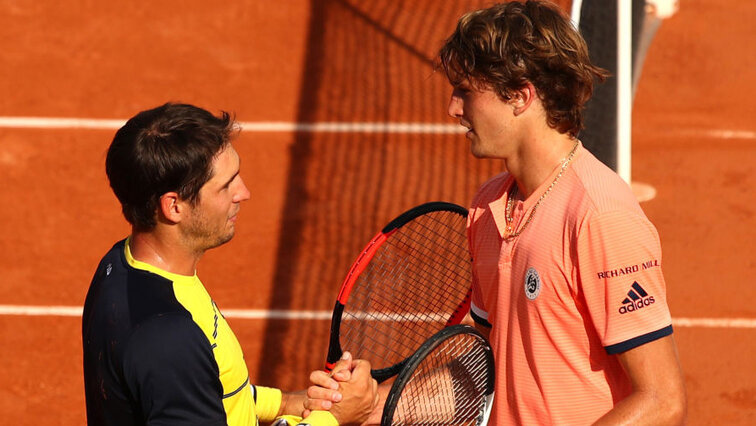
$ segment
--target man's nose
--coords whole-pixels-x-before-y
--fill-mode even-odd
[[[461,99],[453,93],[450,98],[447,112],[450,117],[454,118],[458,118],[462,116],[463,110],[462,106],[463,104]]]

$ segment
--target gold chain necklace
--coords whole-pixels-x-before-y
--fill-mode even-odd
[[[516,232],[512,232],[514,228],[513,212],[514,208],[514,199],[518,189],[516,182],[513,183],[514,188],[508,196],[505,213],[506,228],[508,235],[503,238],[506,240],[511,239],[520,235],[532,221],[537,209],[544,199],[551,191],[560,178],[575,154],[579,142],[577,140],[566,158],[566,159],[561,160],[562,165],[557,175],[543,194],[539,198],[533,207],[525,223]]]

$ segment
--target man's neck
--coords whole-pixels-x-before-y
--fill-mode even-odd
[[[130,239],[130,247],[132,255],[136,260],[146,263],[166,271],[177,274],[190,276],[195,274],[197,264],[202,254],[193,253],[191,250],[187,250],[181,242],[166,235],[158,229],[147,232],[140,232],[133,229]]]
[[[518,186],[518,192],[524,200],[534,193],[552,174],[556,168],[560,167],[575,145],[576,140],[567,134],[561,134],[553,131],[535,135],[521,144],[516,154],[509,158],[505,159],[507,169],[514,177]]]

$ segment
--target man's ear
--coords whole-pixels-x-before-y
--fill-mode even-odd
[[[176,223],[180,222],[185,208],[184,204],[181,200],[176,192],[167,192],[160,197],[159,204],[159,214],[170,223]]]
[[[537,95],[536,90],[532,83],[527,82],[524,86],[512,93],[512,96],[510,102],[513,108],[514,115],[517,116],[525,112],[530,106]]]

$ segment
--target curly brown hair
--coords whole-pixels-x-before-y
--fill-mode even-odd
[[[562,133],[570,133],[574,138],[583,127],[582,110],[592,94],[594,78],[603,82],[609,75],[607,71],[592,64],[589,58],[586,43],[562,10],[551,2],[530,0],[525,2],[509,2],[465,14],[459,21],[456,30],[445,42],[439,53],[440,65],[444,70],[450,82],[455,85],[467,80],[476,87],[493,89],[503,100],[510,100],[513,92],[521,88],[528,82],[533,84],[545,108],[549,125]]]

